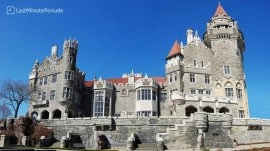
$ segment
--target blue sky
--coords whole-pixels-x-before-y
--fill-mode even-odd
[[[52,45],[58,45],[61,51],[64,39],[71,37],[79,40],[79,50],[77,64],[80,69],[86,72],[86,80],[91,80],[96,75],[104,78],[119,77],[124,73],[132,71],[146,73],[150,76],[164,76],[165,58],[169,52],[175,40],[186,42],[185,31],[189,28],[197,30],[201,38],[206,29],[206,23],[213,16],[218,4],[218,0],[207,0],[202,1],[192,0],[181,1],[177,0],[105,0],[74,0],[70,1],[62,0],[55,1],[51,0],[42,0],[38,1],[34,0],[25,1],[21,0],[1,0],[0,7],[0,63],[0,81],[9,78],[17,80],[28,80],[28,75],[32,68],[35,59],[43,60],[46,56],[50,55],[50,49]],[[268,66],[269,62],[270,52],[269,38],[270,32],[269,26],[270,22],[268,7],[269,1],[265,0],[239,0],[235,1],[229,0],[222,0],[221,3],[226,12],[239,22],[239,27],[244,34],[246,45],[246,50],[244,54],[244,61],[247,83],[250,113],[252,117],[266,118],[270,118],[270,86],[270,71]],[[18,9],[27,8],[37,8],[62,9],[64,13],[54,14],[45,13],[41,14],[21,14],[7,15],[7,6],[11,6]],[[19,114],[25,114],[27,110],[27,105],[24,105]]]

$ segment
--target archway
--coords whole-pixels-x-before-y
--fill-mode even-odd
[[[209,113],[214,113],[214,109],[212,107],[208,106],[207,106],[203,108],[203,111]]]
[[[223,107],[219,109],[219,113],[229,113],[229,109],[225,107]]]
[[[58,109],[57,109],[53,111],[53,119],[57,118],[58,119],[62,118],[61,117],[61,111]]]
[[[39,118],[38,117],[38,113],[35,111],[34,110],[31,114],[31,117],[35,119]]]
[[[187,106],[185,109],[186,113],[186,116],[190,116],[191,114],[197,112],[197,108],[193,107],[195,106],[189,105],[191,106]]]
[[[45,110],[41,112],[41,119],[49,119],[49,112],[46,110]]]

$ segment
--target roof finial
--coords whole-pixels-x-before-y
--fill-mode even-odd
[[[99,81],[102,81],[101,75],[99,78]]]

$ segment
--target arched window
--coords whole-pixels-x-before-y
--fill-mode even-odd
[[[221,107],[223,108],[220,108],[219,113],[229,113],[229,109],[225,107]]]
[[[31,114],[31,117],[35,118],[36,120],[38,116],[38,113],[35,111],[34,110]]]
[[[45,110],[41,112],[41,119],[49,119],[49,112]]]
[[[190,114],[197,112],[197,108],[193,107],[195,106],[189,105],[191,106],[187,106],[185,109],[186,113],[186,116],[190,116]]]
[[[57,109],[53,111],[53,119],[57,118],[58,119],[62,118],[61,117],[61,111]]]
[[[203,108],[203,111],[209,113],[214,113],[214,109],[212,107],[208,106],[207,106]]]

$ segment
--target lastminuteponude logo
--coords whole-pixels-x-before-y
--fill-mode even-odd
[[[14,6],[8,6],[7,5],[6,10],[7,15],[22,14],[63,14],[64,12],[65,11],[61,8],[29,8],[31,7],[27,8],[18,8]]]

